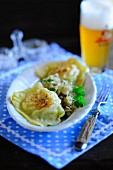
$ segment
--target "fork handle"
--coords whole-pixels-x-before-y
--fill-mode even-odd
[[[86,121],[83,127],[81,132],[80,133],[80,134],[77,139],[76,141],[75,148],[75,149],[80,151],[86,148],[89,140],[92,134],[92,132],[94,128],[97,118],[100,113],[97,109],[95,110],[91,110],[93,111],[93,115],[90,116]]]

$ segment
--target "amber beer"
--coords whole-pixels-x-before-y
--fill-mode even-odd
[[[83,27],[85,26],[80,25],[80,36],[82,56],[87,64],[88,66],[95,67],[104,67],[106,64],[108,60],[108,58],[110,47],[110,43],[112,39],[112,30],[93,30]]]
[[[113,34],[113,23],[111,23],[111,20],[110,15],[107,14],[112,11],[109,10],[105,11],[102,5],[99,9],[95,9],[96,7],[93,3],[93,6],[90,2],[88,5],[88,0],[87,1],[83,1],[81,5],[81,11],[80,30],[80,35],[81,51],[81,55],[88,66],[92,69],[97,69],[97,73],[98,71],[100,72],[105,69],[106,66],[108,62],[108,58],[110,49],[110,45],[112,40]],[[107,15],[109,18],[106,19]],[[99,10],[101,11],[99,14]],[[89,12],[88,10],[89,8]],[[91,3],[91,0],[90,1]]]

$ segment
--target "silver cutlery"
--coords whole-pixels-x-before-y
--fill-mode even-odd
[[[101,105],[107,103],[108,98],[113,86],[111,87],[110,87],[106,85],[105,84],[101,91],[96,100],[96,104],[95,109],[93,109],[91,110],[93,114],[87,119],[80,133],[80,134],[77,139],[75,145],[75,149],[79,151],[84,150],[87,146],[89,140],[90,140],[93,130],[95,126],[96,121],[100,113],[99,108]]]

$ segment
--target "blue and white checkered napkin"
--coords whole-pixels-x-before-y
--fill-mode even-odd
[[[85,121],[90,114],[90,113],[80,121],[76,124],[64,130],[53,132],[37,132],[29,130],[26,129],[17,124],[10,116],[7,110],[6,105],[6,99],[5,101],[7,91],[13,79],[24,69],[28,67],[33,64],[27,63],[14,70],[5,75],[1,75],[0,78],[0,135],[25,150],[29,152],[39,156],[44,159],[50,164],[56,168],[60,169],[61,168],[65,166],[73,160],[106,138],[113,133],[113,90],[110,96],[107,104],[101,107],[101,114],[98,119],[90,141],[86,150],[79,152],[76,151],[74,146],[78,135]],[[51,44],[50,47],[48,54],[46,57],[47,61],[49,58],[54,59],[52,58],[59,59],[66,59],[74,55],[66,51],[56,44]],[[107,79],[107,83],[111,84],[112,82],[113,75],[113,71],[109,70],[107,72],[97,76],[93,77],[97,87],[97,94]]]

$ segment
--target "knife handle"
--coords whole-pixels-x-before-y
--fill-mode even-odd
[[[81,131],[79,136],[78,137],[76,141],[75,148],[75,149],[80,151],[86,148],[89,140],[92,134],[92,132],[94,128],[97,118],[100,113],[97,109],[95,110],[91,110],[93,111],[93,115],[90,116],[86,121]]]

